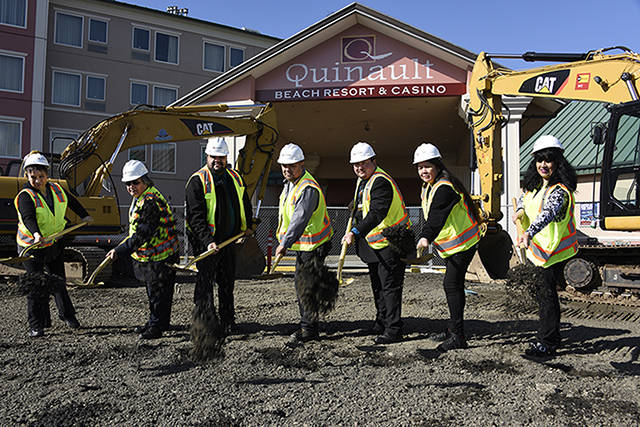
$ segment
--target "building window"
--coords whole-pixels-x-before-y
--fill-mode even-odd
[[[157,31],[155,39],[155,60],[161,62],[176,64],[178,63],[178,37],[158,32]]]
[[[95,42],[103,43],[107,43],[107,23],[108,22],[92,18],[89,21],[89,40]]]
[[[145,29],[133,27],[133,48],[146,51],[149,51],[150,47],[149,45],[150,37],[150,31]]]
[[[141,83],[135,83],[131,82],[131,89],[130,104],[135,105],[148,104],[148,85]]]
[[[170,173],[175,173],[176,153],[176,143],[161,143],[152,145],[151,150],[151,168],[153,172]]]
[[[224,72],[224,64],[225,50],[224,46],[214,44],[205,42],[204,45],[204,69],[210,71]]]
[[[5,54],[0,53],[0,90],[23,93],[23,89],[24,61],[24,57]]]
[[[137,147],[131,148],[128,151],[129,157],[128,155],[129,160],[138,160],[142,162],[146,162],[146,146],[141,146]]]
[[[4,24],[19,27],[26,28],[26,0],[0,0],[0,24]]]
[[[68,145],[78,138],[80,132],[68,131],[63,131],[55,130],[50,132],[50,145],[52,153],[61,154]]]
[[[169,105],[177,99],[177,89],[164,87],[154,86],[153,91],[153,105],[160,106]]]
[[[102,77],[87,76],[87,91],[86,95],[87,99],[99,101],[105,101],[105,91],[106,79]]]
[[[242,49],[230,47],[230,67],[234,67],[240,64],[244,61],[244,50]]]
[[[55,104],[59,104],[73,106],[80,106],[81,75],[57,71],[53,71],[53,87],[52,102]]]
[[[55,33],[55,43],[75,47],[82,47],[83,17],[71,15],[64,13],[56,12]]]
[[[0,117],[0,157],[6,157],[21,158],[22,133],[22,122],[8,119]]]

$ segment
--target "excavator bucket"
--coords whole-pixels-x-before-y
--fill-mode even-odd
[[[513,243],[508,233],[501,229],[500,231],[492,233],[487,233],[479,242],[477,257],[481,261],[473,260],[468,271],[475,272],[479,278],[487,277],[493,280],[498,279],[506,279],[507,275],[514,252],[514,248]],[[483,268],[485,272],[478,271],[476,270]]]
[[[241,279],[249,279],[259,275],[264,271],[266,264],[264,255],[261,250],[255,237],[250,236],[241,244],[235,245],[236,261],[236,278]]]

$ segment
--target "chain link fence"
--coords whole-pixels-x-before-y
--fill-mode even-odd
[[[259,247],[266,256],[269,242],[269,236],[271,236],[272,248],[272,254],[278,244],[276,234],[278,226],[278,206],[262,206],[259,213],[260,223],[257,228],[255,234]],[[350,212],[347,207],[328,207],[328,211],[332,227],[334,231],[332,248],[329,255],[339,256],[341,249],[341,239],[345,232],[349,218]],[[184,257],[189,255],[189,250],[185,227],[185,206],[173,205],[171,208],[176,224],[180,245],[180,256]],[[420,207],[408,207],[407,209],[412,223],[411,228],[417,237],[424,224],[424,219]],[[429,266],[444,266],[444,262],[437,254],[430,262]],[[347,249],[347,255],[356,255],[354,244]],[[119,207],[127,212],[129,205]],[[121,237],[124,239],[128,233],[123,233]],[[432,248],[428,249],[431,253]]]

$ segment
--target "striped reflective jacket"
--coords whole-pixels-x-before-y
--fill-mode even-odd
[[[21,193],[25,192],[28,193],[34,204],[36,209],[36,218],[41,235],[44,238],[64,230],[66,223],[65,217],[68,201],[66,194],[60,185],[56,183],[50,182],[48,183],[54,195],[53,201],[54,205],[53,213],[48,206],[43,196],[37,191],[30,188],[25,188],[18,194],[14,200],[14,204],[18,215],[18,229],[16,239],[18,246],[23,247],[30,246],[35,242],[33,236],[24,224],[18,206],[18,199]],[[41,247],[51,246],[55,241],[45,243]]]
[[[172,213],[168,204],[160,192],[154,187],[150,186],[138,197],[133,200],[129,213],[129,238],[134,234],[139,223],[145,219],[140,217],[140,212],[144,203],[156,203],[160,211],[160,223],[150,241],[144,243],[135,251],[131,254],[132,258],[139,262],[148,262],[161,261],[169,257],[178,251],[178,240]]]
[[[575,205],[574,195],[567,187],[560,183],[547,187],[543,187],[536,191],[524,193],[523,201],[526,218],[525,224],[531,223],[541,212],[548,196],[558,187],[565,191],[569,197],[569,206],[563,218],[559,221],[553,221],[532,237],[527,252],[527,258],[536,266],[548,267],[574,256],[578,250],[574,213]]]

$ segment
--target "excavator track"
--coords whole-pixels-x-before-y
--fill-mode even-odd
[[[616,295],[610,292],[594,291],[588,294],[577,291],[570,286],[567,286],[565,290],[557,292],[559,297],[567,300],[581,302],[601,304],[640,308],[640,298],[637,294],[626,292]]]
[[[82,263],[82,282],[86,281],[99,264],[105,259],[106,251],[97,247],[69,247],[65,249],[65,262],[78,262]],[[100,272],[95,281],[96,283],[103,282],[107,282],[111,279],[112,269],[110,265]],[[69,281],[69,285],[81,285],[81,283],[74,283],[74,281]]]

